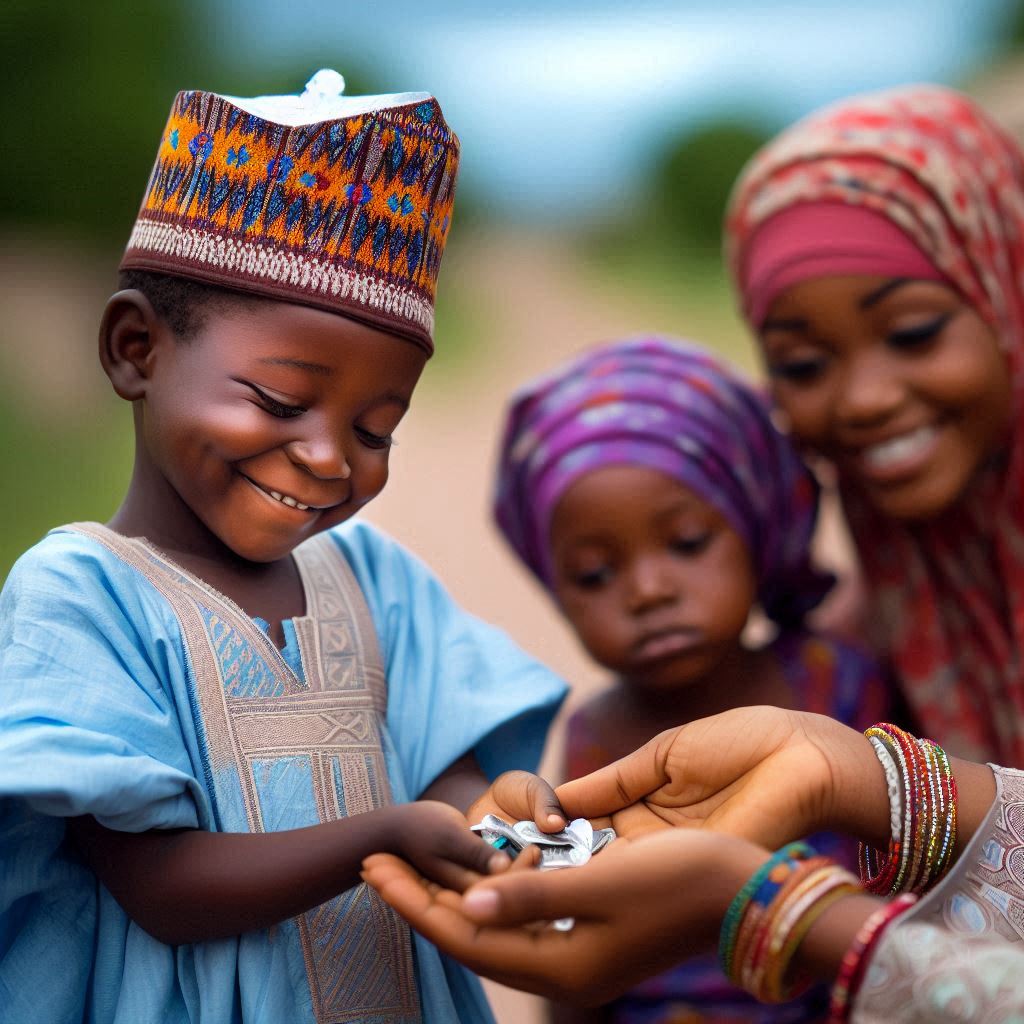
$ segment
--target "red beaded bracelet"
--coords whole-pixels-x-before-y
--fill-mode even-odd
[[[907,893],[900,896],[874,911],[864,922],[843,958],[831,993],[828,1024],[846,1024],[855,998],[865,975],[871,954],[879,942],[886,927],[910,908],[919,899],[916,894]]]

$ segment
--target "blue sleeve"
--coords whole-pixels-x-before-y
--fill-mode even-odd
[[[197,802],[205,799],[191,773],[190,759],[172,690],[183,682],[186,664],[179,630],[164,602],[141,576],[96,542],[78,533],[53,533],[18,560],[0,595],[0,802],[10,797],[42,815],[61,817],[90,813],[109,827],[126,831],[198,825]]]
[[[358,580],[374,621],[388,682],[387,724],[403,770],[406,791],[415,798],[456,759],[472,750],[489,779],[512,768],[536,770],[550,723],[565,696],[566,686],[553,673],[518,648],[504,633],[465,612],[455,603],[434,575],[404,548],[369,525],[357,522],[344,525],[333,532]]]

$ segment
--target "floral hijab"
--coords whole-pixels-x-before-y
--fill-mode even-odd
[[[790,128],[755,156],[736,186],[727,216],[727,257],[735,280],[740,282],[745,248],[758,227],[773,215],[797,203],[838,202],[869,208],[899,226],[992,327],[1008,357],[1017,411],[1009,450],[988,468],[968,497],[934,521],[912,528],[882,517],[847,488],[843,499],[871,592],[872,628],[923,731],[961,756],[1024,768],[1024,478],[1019,439],[1024,338],[1024,155],[1019,147],[968,98],[944,87],[917,85],[850,99],[814,114]]]

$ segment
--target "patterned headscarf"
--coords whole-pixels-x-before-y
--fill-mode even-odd
[[[781,624],[795,624],[827,593],[832,579],[812,568],[808,551],[817,513],[818,485],[770,420],[767,400],[730,369],[699,348],[674,340],[646,338],[617,342],[593,350],[517,392],[511,402],[500,455],[494,509],[497,522],[513,548],[547,588],[551,586],[549,531],[554,508],[573,482],[592,470],[613,465],[636,465],[658,470],[684,485],[719,511],[746,544],[759,582],[759,599],[766,614]]]
[[[847,486],[844,502],[870,588],[872,624],[882,651],[890,656],[904,693],[923,730],[958,754],[1024,768],[1024,469],[1018,442],[1024,347],[1024,157],[1019,147],[968,98],[940,86],[913,86],[847,100],[818,112],[783,133],[754,157],[735,188],[727,218],[727,256],[737,283],[748,243],[767,218],[797,204],[843,202],[877,211],[901,228],[994,330],[1008,358],[1015,400],[1014,437],[1006,458],[988,470],[967,498],[932,522],[912,527],[880,516]]]

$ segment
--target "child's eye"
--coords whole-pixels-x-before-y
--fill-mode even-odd
[[[262,408],[271,415],[280,418],[293,418],[306,411],[303,406],[289,405],[281,402],[273,398],[257,386],[247,382],[247,386],[258,396]]]
[[[771,376],[796,384],[810,384],[820,377],[824,373],[826,366],[826,360],[822,357],[806,357],[777,362],[770,365],[769,372]]]
[[[951,318],[952,313],[946,313],[921,324],[892,331],[888,336],[887,340],[890,346],[900,349],[913,349],[926,346],[934,340],[940,334]]]
[[[700,534],[678,536],[672,541],[671,546],[672,550],[679,554],[686,556],[692,556],[702,553],[707,547],[711,538],[711,532],[707,532]]]
[[[392,435],[383,435],[375,434],[362,428],[356,428],[356,433],[364,445],[371,449],[380,450],[390,448],[396,443]]]
[[[585,590],[597,590],[607,585],[612,580],[612,571],[610,567],[605,566],[598,568],[592,569],[577,573],[573,577],[574,584],[579,588]]]

